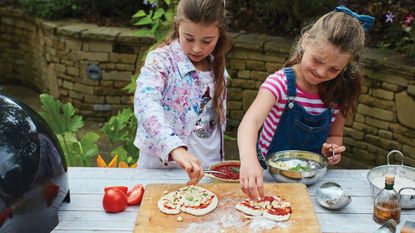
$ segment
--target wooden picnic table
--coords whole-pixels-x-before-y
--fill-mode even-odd
[[[122,185],[130,187],[139,183],[145,185],[153,183],[186,183],[187,175],[182,169],[156,169],[110,168],[92,168],[70,167],[68,171],[71,202],[62,204],[59,210],[59,223],[53,232],[56,233],[65,232],[88,233],[97,232],[102,233],[133,232],[135,222],[140,206],[130,206],[123,212],[115,214],[107,214],[102,207],[103,190],[105,186],[111,186]],[[381,227],[372,220],[373,200],[367,176],[368,170],[352,170],[334,169],[328,171],[321,181],[308,187],[313,204],[322,232],[372,232]],[[316,189],[321,182],[332,181],[339,183],[352,198],[351,204],[341,210],[333,211],[325,209],[318,204],[315,198]],[[406,220],[415,221],[415,209],[410,210],[402,210],[401,217],[401,222],[398,226],[398,232]],[[264,178],[266,182],[274,182],[266,171]],[[211,182],[210,178],[202,178],[201,183]]]

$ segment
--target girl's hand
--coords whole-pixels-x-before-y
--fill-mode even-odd
[[[258,161],[256,160],[256,161],[250,162],[241,161],[240,178],[240,185],[241,189],[250,199],[255,200],[260,200],[264,198],[264,197],[263,174],[262,169]]]
[[[203,169],[199,160],[185,149],[181,147],[174,149],[170,154],[172,159],[188,174],[190,180],[185,184],[187,185],[194,185],[198,183],[199,181],[204,175]]]
[[[345,151],[346,150],[345,146],[341,146],[334,144],[324,143],[322,147],[322,152],[321,152],[328,160],[331,165],[334,165],[340,162],[341,158],[341,153]],[[333,156],[333,152],[334,150],[334,154]]]

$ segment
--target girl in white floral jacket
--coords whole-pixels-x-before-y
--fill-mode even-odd
[[[134,102],[134,110],[138,123],[138,127],[135,144],[140,150],[139,167],[144,168],[163,168],[180,167],[186,171],[190,180],[187,184],[196,184],[204,175],[202,168],[223,160],[223,135],[225,127],[226,99],[226,85],[225,54],[229,49],[229,37],[225,29],[225,23],[226,13],[224,0],[181,0],[178,5],[177,12],[172,31],[163,43],[147,55],[145,63],[137,80]]]

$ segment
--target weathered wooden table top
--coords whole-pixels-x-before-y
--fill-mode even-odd
[[[139,206],[130,206],[123,212],[115,214],[109,214],[104,211],[102,207],[103,190],[105,186],[111,186],[122,185],[130,187],[136,184],[140,183],[144,185],[152,183],[184,183],[188,180],[186,173],[180,169],[140,169],[118,168],[87,168],[69,167],[69,180],[71,199],[71,203],[63,203],[59,210],[59,223],[53,232],[55,233],[66,232],[89,233],[96,232],[104,233],[129,232],[133,231],[137,214],[139,214]],[[369,183],[366,177],[368,170],[328,170],[322,181],[308,187],[309,191],[318,219],[322,232],[372,232],[380,227],[372,220],[373,200],[370,189]],[[337,211],[332,211],[325,209],[319,205],[315,199],[315,191],[319,184],[328,181],[334,181],[340,184],[345,189],[346,193],[352,196],[352,202],[346,207]],[[403,210],[401,216],[401,222],[398,226],[398,233],[400,228],[406,220],[415,221],[415,209],[411,210]],[[266,182],[274,182],[267,172],[265,172],[265,178]],[[204,178],[201,182],[211,182],[209,178]]]

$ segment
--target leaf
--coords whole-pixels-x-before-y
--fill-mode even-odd
[[[62,134],[66,132],[75,132],[79,130],[83,125],[83,121],[81,116],[77,116],[71,103],[68,103],[62,106],[62,103],[58,100],[56,100],[51,96],[47,94],[40,94],[40,100],[42,104],[42,108],[44,111],[39,113],[45,121],[49,124],[56,134]]]
[[[138,75],[131,75],[130,79],[130,83],[128,85],[123,88],[123,90],[126,90],[128,94],[133,94],[135,92],[136,86],[136,81],[138,77]]]
[[[139,20],[135,23],[133,24],[136,25],[140,26],[145,25],[152,24],[153,22],[152,17],[151,19],[151,15],[148,15],[144,17]]]
[[[164,15],[164,16],[166,20],[167,23],[168,21],[168,24],[171,24],[172,20],[173,22],[174,15],[171,9],[170,9],[166,11]]]
[[[135,18],[139,18],[143,17],[147,15],[144,10],[141,10],[137,12],[131,17]]]
[[[99,136],[97,133],[91,132],[87,132],[87,133],[83,135],[81,139],[80,144],[82,148],[82,152],[81,156],[83,160],[84,160],[86,164],[84,165],[90,166],[91,164],[91,159],[97,154],[98,154],[99,149],[98,151],[97,141],[99,140]]]
[[[121,111],[119,111],[117,115],[110,118],[109,121],[105,123],[101,130],[106,134],[110,142],[113,143],[119,142],[128,141],[130,137],[129,135],[128,126],[130,121],[134,116],[134,112],[130,109],[124,109]]]
[[[156,10],[152,18],[153,20],[161,18],[165,13],[164,9],[162,8],[160,8]]]

